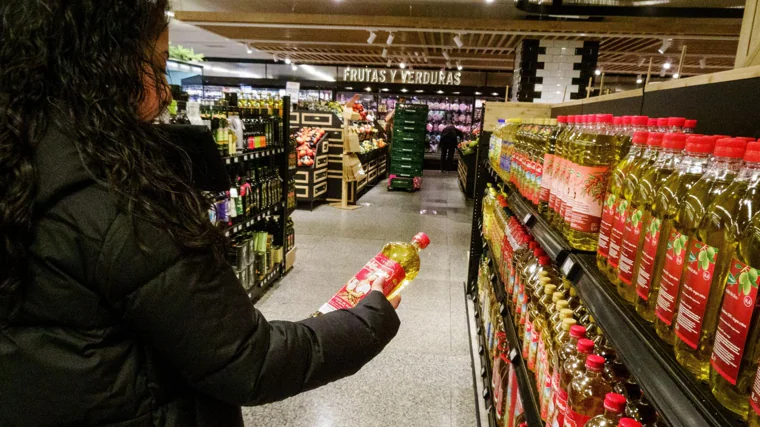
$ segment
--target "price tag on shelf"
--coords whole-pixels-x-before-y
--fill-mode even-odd
[[[564,262],[561,267],[561,270],[566,277],[568,277],[572,271],[572,270],[574,266],[575,265],[573,260],[569,257],[564,261]]]
[[[503,302],[501,303],[500,304],[500,312],[503,316],[504,315],[507,313],[507,308]]]
[[[528,213],[524,216],[523,221],[523,225],[524,223],[527,227],[533,219],[534,218],[532,214],[531,213]]]
[[[483,367],[482,365],[481,370],[481,374],[480,372],[481,377],[485,378],[486,376],[487,371],[484,365]]]
[[[480,355],[484,354],[484,350],[485,350],[483,345],[480,345],[478,349],[478,354]]]
[[[233,160],[234,163],[238,163],[239,158],[238,157],[234,157]]]
[[[519,356],[519,355],[518,351],[514,348],[512,348],[509,353],[509,358],[513,363],[516,362]]]
[[[488,388],[484,388],[482,394],[482,395],[484,399],[488,399],[490,394]]]
[[[230,164],[231,162],[230,163],[230,158],[226,158],[225,161],[226,164]]]

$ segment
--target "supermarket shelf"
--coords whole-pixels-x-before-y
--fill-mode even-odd
[[[478,383],[477,392],[482,399],[487,415],[489,427],[497,427],[494,404],[491,387],[492,381],[492,366],[486,346],[484,326],[482,322],[483,315],[480,311],[480,307],[476,300],[474,307],[474,313],[476,329],[476,348],[473,349],[473,361],[477,360],[476,365],[480,367],[479,373],[482,381],[482,389]]]
[[[269,288],[276,282],[285,276],[282,273],[284,266],[285,265],[282,263],[278,265],[268,274],[248,291],[248,295],[250,299],[254,302],[258,300],[265,292]]]
[[[285,148],[269,148],[271,149],[256,150],[258,151],[227,156],[224,156],[223,159],[226,165],[234,164],[250,160],[266,157],[285,152]]]
[[[251,226],[255,223],[261,220],[270,216],[275,215],[281,211],[283,207],[285,202],[279,202],[273,206],[261,212],[255,216],[249,219],[243,223],[241,223],[229,228],[225,233],[225,237],[230,237],[235,235],[246,228]]]

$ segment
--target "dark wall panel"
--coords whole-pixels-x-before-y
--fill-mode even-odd
[[[583,105],[583,110],[582,114],[612,114],[616,116],[631,115],[640,115],[640,113],[642,106],[643,97],[639,96],[634,97],[598,102]]]
[[[567,106],[563,107],[556,107],[551,109],[551,117],[555,118],[560,115],[578,115],[583,114],[582,105],[578,104],[578,105]]]

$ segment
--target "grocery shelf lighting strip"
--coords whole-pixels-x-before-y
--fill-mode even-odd
[[[310,65],[301,65],[301,69],[305,71],[320,80],[325,81],[335,82],[336,80],[334,77],[326,73],[320,71]]]

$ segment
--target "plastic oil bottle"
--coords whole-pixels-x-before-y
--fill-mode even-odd
[[[668,133],[663,137],[662,150],[653,164],[642,167],[638,186],[631,198],[631,203],[629,209],[630,214],[625,229],[625,235],[622,241],[618,272],[618,294],[625,300],[631,303],[635,301],[636,293],[634,274],[637,267],[637,259],[643,244],[652,221],[651,212],[647,211],[646,207],[651,205],[655,195],[662,183],[675,169],[681,158],[682,151],[685,146],[686,135],[681,133]]]
[[[562,133],[566,126],[567,120],[567,116],[559,116],[555,119],[550,119],[549,132],[545,135],[543,149],[542,172],[540,183],[538,212],[545,218],[549,219],[550,210],[549,208],[552,180],[554,173],[554,162],[556,143],[558,135]]]
[[[644,244],[641,251],[636,274],[636,283],[637,295],[635,305],[637,313],[645,320],[649,322],[655,322],[655,310],[662,277],[662,265],[665,259],[668,248],[667,238],[670,234],[674,218],[684,194],[701,177],[712,149],[713,140],[708,137],[702,137],[692,136],[687,138],[687,142],[683,156],[675,171],[667,177],[655,195],[652,204],[646,206],[651,218]]]
[[[568,410],[568,390],[575,373],[575,368],[582,365],[585,361],[585,357],[593,351],[593,342],[585,338],[586,329],[579,325],[574,325],[570,327],[570,339],[563,344],[555,358],[559,365],[556,366],[553,380],[554,396],[554,402],[555,406],[554,411],[549,420],[548,424],[553,425],[564,426],[564,420]],[[578,362],[579,357],[582,361]]]
[[[596,115],[585,115],[580,117],[580,126],[574,138],[568,144],[566,152],[568,158],[567,179],[565,183],[565,211],[563,217],[562,233],[568,240],[570,236],[572,222],[577,208],[578,188],[581,178],[581,166],[577,162],[578,155],[583,151],[581,142],[592,139],[595,132],[596,124]]]
[[[527,360],[528,369],[536,373],[536,378],[540,378],[539,373],[540,365],[538,355],[539,355],[538,348],[542,331],[546,328],[547,320],[548,308],[551,303],[552,295],[556,289],[556,285],[551,284],[551,280],[548,276],[538,280],[544,286],[537,286],[532,296],[532,305],[530,313],[531,321],[531,332],[529,354]]]
[[[709,377],[709,361],[712,351],[712,340],[723,293],[723,286],[734,244],[728,237],[730,233],[729,226],[732,220],[729,201],[721,200],[721,206],[711,206],[712,202],[728,188],[741,168],[746,142],[738,139],[719,139],[710,165],[703,176],[690,190],[685,197],[680,220],[689,239],[685,248],[687,256],[681,281],[676,329],[675,359],[699,380],[706,381]]]
[[[570,192],[572,184],[575,165],[572,159],[572,155],[575,145],[575,141],[583,134],[586,125],[585,116],[575,116],[575,125],[572,132],[570,132],[562,143],[562,169],[559,192],[560,198],[558,202],[559,210],[555,228],[565,234],[569,223],[569,219],[572,213],[572,196]]]
[[[635,160],[639,158],[643,152],[648,135],[647,131],[639,131],[634,134],[632,138],[632,145],[628,153],[617,165],[613,171],[609,181],[604,202],[598,242],[597,247],[597,265],[599,269],[609,277],[613,274],[608,262],[612,227],[615,221],[617,208],[626,176]]]
[[[606,395],[612,391],[612,387],[604,378],[602,374],[605,361],[603,357],[590,353],[585,360],[585,372],[579,368],[568,389],[568,407],[565,422],[565,427],[577,427],[584,426],[593,416],[604,414],[604,400]],[[585,344],[585,339],[578,344]]]
[[[713,346],[710,362],[710,386],[717,400],[728,409],[744,418],[748,415],[750,393],[753,388],[759,354],[758,341],[760,334],[760,311],[756,309],[759,271],[754,266],[760,266],[760,218],[757,214],[760,203],[760,141],[748,144],[744,157],[745,165],[729,188],[714,201],[700,226],[709,227],[714,220],[708,218],[714,215],[717,220],[724,212],[712,212],[722,210],[730,211],[727,240],[734,249],[730,257],[727,273],[717,283],[724,289],[720,311],[714,314],[709,311],[705,313],[703,333]],[[714,331],[710,328],[713,317],[717,317],[717,324]]]
[[[610,167],[614,158],[614,137],[609,126],[612,121],[612,115],[597,115],[596,120],[596,126],[582,137],[576,140],[578,148],[572,159],[577,166],[575,170],[576,178],[574,187],[575,195],[572,206],[572,218],[568,234],[568,240],[571,246],[576,249],[592,251],[596,249],[602,213],[604,194],[609,179]]]
[[[560,217],[562,208],[562,193],[566,170],[565,148],[568,138],[575,132],[576,126],[576,116],[567,116],[567,124],[563,131],[558,135],[555,144],[555,151],[549,204],[550,216],[549,221],[556,228],[560,228],[562,220]]]
[[[585,427],[617,427],[620,420],[624,415],[626,404],[626,398],[621,394],[610,392],[604,397],[604,413],[591,418],[585,425]]]
[[[663,135],[659,133],[649,132],[647,135],[646,147],[640,157],[632,162],[623,182],[615,213],[615,217],[610,234],[608,264],[608,278],[613,285],[618,286],[619,282],[618,275],[620,257],[622,253],[622,247],[623,239],[625,235],[626,227],[630,220],[631,211],[630,207],[632,195],[638,187],[639,181],[643,171],[653,164],[659,153]]]

